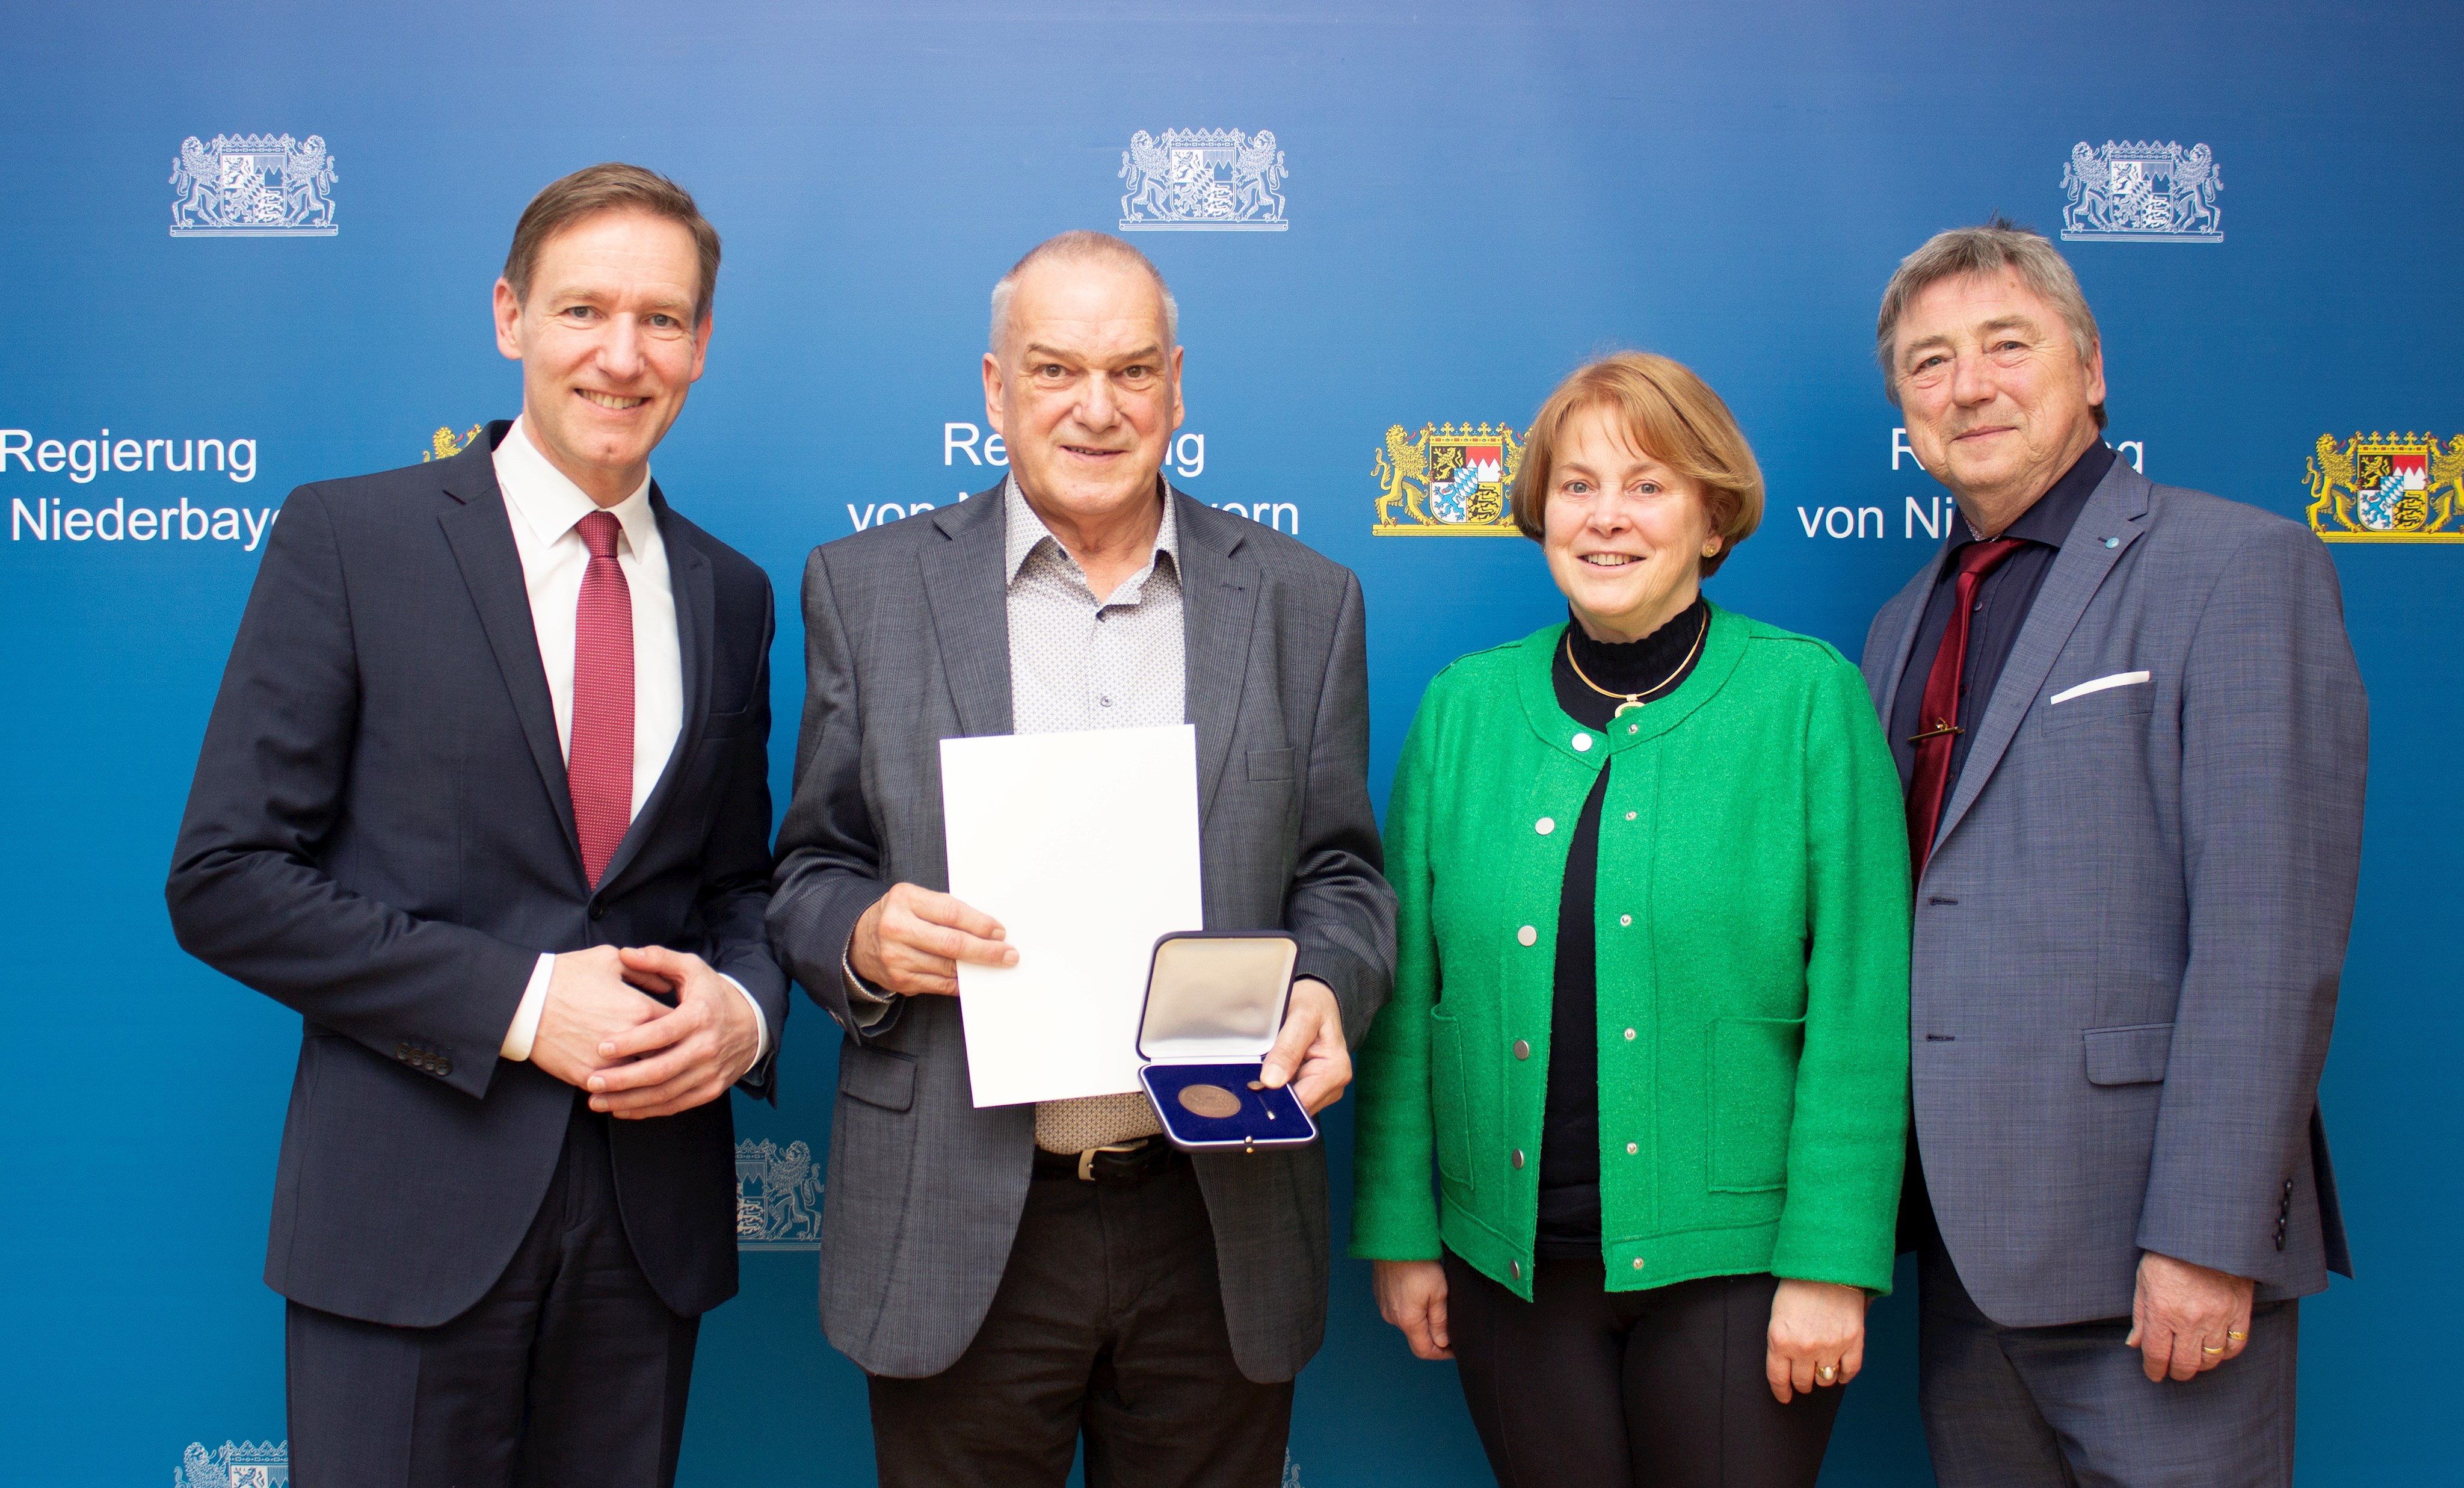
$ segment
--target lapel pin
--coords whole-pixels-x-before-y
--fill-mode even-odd
[[[2103,545],[2108,549],[2116,547],[2120,544],[2118,537],[2106,537],[2103,541]]]

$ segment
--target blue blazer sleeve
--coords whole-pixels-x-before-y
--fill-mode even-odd
[[[2310,1123],[2329,1040],[2358,879],[2367,744],[2367,700],[2342,620],[2340,586],[2327,549],[2303,528],[2273,522],[2241,544],[2206,598],[2189,654],[2182,692],[2182,827],[2190,937],[2138,1238],[2143,1249],[2265,1282],[2283,1281],[2286,1255],[2273,1243],[2288,1173],[2309,1161]]]
[[[360,683],[346,575],[331,515],[317,486],[295,490],[274,526],[208,726],[165,891],[173,929],[182,948],[231,977],[391,1058],[405,1040],[451,1055],[448,1085],[474,1098],[485,1095],[500,1048],[539,953],[461,925],[424,920],[341,888],[320,865],[319,852],[338,815],[351,762]]]
[[[737,1084],[747,1095],[775,1102],[777,1058],[790,1009],[786,976],[772,954],[766,924],[773,859],[770,844],[772,814],[767,744],[771,728],[769,650],[776,632],[773,593],[765,574],[759,578],[760,642],[744,722],[734,738],[729,789],[721,799],[707,840],[697,918],[707,936],[706,961],[745,988],[760,1009],[769,1035],[767,1053]]]

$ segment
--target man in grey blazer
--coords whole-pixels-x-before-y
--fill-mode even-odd
[[[1920,460],[1957,499],[1948,540],[1873,623],[1863,666],[1906,782],[1916,882],[1911,1030],[1915,1136],[1902,1226],[1921,1257],[1921,1395],[1935,1472],[1946,1485],[2239,1484],[2291,1481],[2298,1302],[2350,1268],[2317,1099],[2356,889],[2366,753],[2366,708],[2327,550],[2300,526],[2248,506],[2145,480],[2102,443],[2104,376],[2097,327],[2073,273],[2045,238],[1999,222],[1941,234],[1904,260],[1882,298],[1877,353]]]
[[[999,488],[815,549],[803,584],[808,689],[769,923],[781,961],[844,1031],[824,1221],[821,1312],[827,1338],[868,1371],[879,1474],[884,1484],[1062,1484],[1083,1434],[1089,1483],[1274,1484],[1280,1477],[1294,1376],[1320,1344],[1329,1270],[1328,1183],[1320,1146],[1189,1158],[1168,1144],[1144,1094],[979,1109],[972,1101],[955,963],[1013,964],[999,924],[948,894],[937,742],[949,737],[1191,722],[1198,737],[1205,928],[1286,928],[1300,941],[1299,980],[1265,1075],[1317,1111],[1337,1098],[1392,974],[1394,912],[1366,785],[1367,718],[1363,601],[1354,576],[1279,533],[1174,493],[1159,473],[1182,411],[1176,306],[1153,264],[1121,239],[1073,232],[1034,249],[996,286],[984,381],[988,417],[1008,444],[1013,473]],[[1141,872],[1133,845],[1118,872]]]

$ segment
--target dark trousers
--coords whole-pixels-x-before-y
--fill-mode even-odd
[[[1919,1235],[1921,1406],[1936,1478],[1943,1488],[2270,1488],[2292,1483],[2299,1303],[2262,1303],[2255,1309],[2248,1345],[2238,1358],[2186,1382],[2146,1380],[2139,1351],[2123,1346],[2132,1322],[2127,1317],[2060,1326],[2012,1328],[1993,1323],[1974,1303],[1936,1233]]]
[[[878,1481],[887,1488],[1024,1488],[1064,1483],[1083,1436],[1088,1488],[1275,1487],[1281,1477],[1292,1398],[1291,1382],[1261,1384],[1243,1377],[1232,1357],[1208,1212],[1187,1159],[1177,1155],[1162,1173],[1133,1188],[1041,1175],[1032,1182],[1008,1263],[987,1316],[964,1355],[941,1374],[916,1379],[869,1377]]]
[[[1543,1260],[1537,1266],[1529,1303],[1447,1252],[1448,1328],[1467,1405],[1501,1488],[1645,1488],[1699,1484],[1705,1488],[1809,1488],[1816,1481],[1843,1388],[1819,1388],[1784,1406],[1771,1395],[1765,1372],[1770,1307],[1778,1282],[1769,1275],[1705,1278],[1641,1292],[1606,1293],[1601,1261]]]
[[[293,1302],[287,1315],[287,1371],[292,1481],[300,1488],[493,1488],[518,1483],[526,1488],[669,1488],[675,1475],[698,1321],[670,1313],[639,1270],[623,1229],[608,1155],[606,1121],[577,1100],[560,1163],[538,1215],[502,1277],[473,1308],[439,1328],[400,1328],[340,1317]]]

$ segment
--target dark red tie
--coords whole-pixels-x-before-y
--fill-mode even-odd
[[[567,761],[569,788],[587,882],[596,887],[629,825],[633,782],[634,732],[634,650],[629,589],[616,555],[622,526],[613,515],[601,510],[583,517],[577,527],[590,555],[577,603],[570,737]]]
[[[1955,603],[1925,682],[1916,736],[1913,777],[1906,806],[1912,871],[1921,878],[1940,822],[1956,738],[1963,731],[1958,724],[1961,684],[1977,590],[1986,577],[2024,542],[2007,538],[1971,544],[1961,551],[1955,584]]]

